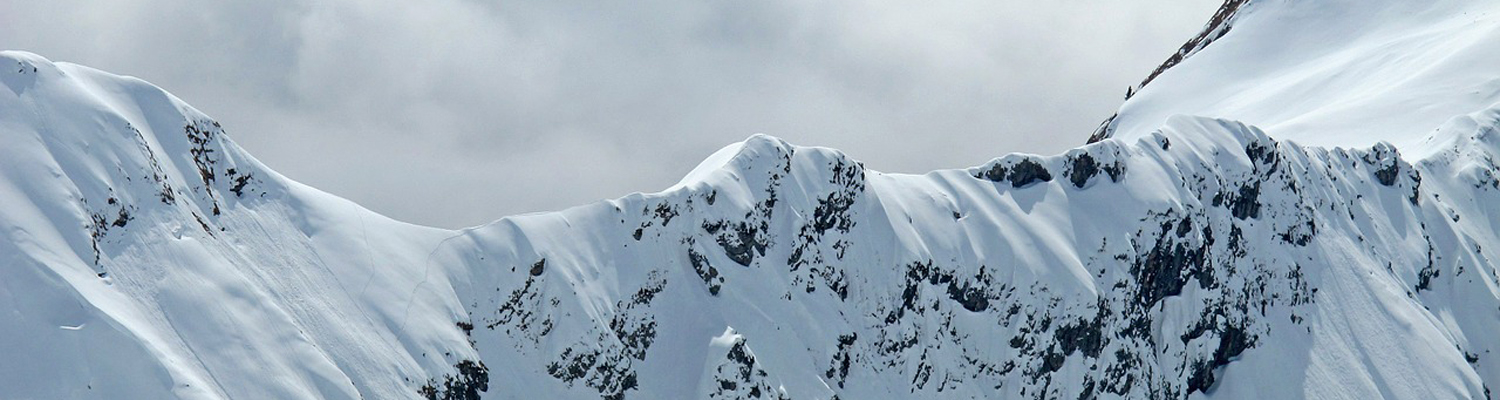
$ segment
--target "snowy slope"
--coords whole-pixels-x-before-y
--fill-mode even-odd
[[[1500,79],[1489,66],[1500,64],[1500,2],[1457,0],[1399,1],[1320,0],[1314,1],[1226,1],[1226,7],[1236,10],[1225,24],[1209,25],[1205,33],[1217,38],[1178,62],[1168,62],[1169,72],[1147,82],[1125,103],[1110,129],[1122,140],[1146,136],[1171,116],[1180,114],[1232,119],[1259,126],[1277,137],[1312,146],[1367,146],[1385,140],[1415,156],[1439,149],[1427,145],[1427,135],[1451,118],[1490,109],[1500,103]]]
[[[0,81],[0,221],[0,308],[6,316],[0,326],[0,398],[396,398],[414,393],[406,379],[427,380],[431,368],[448,367],[420,357],[421,352],[473,352],[450,327],[421,328],[458,305],[401,301],[412,297],[410,283],[423,277],[424,256],[450,232],[407,225],[375,215],[348,202],[289,181],[261,165],[228,140],[217,123],[159,89],[137,79],[124,78],[23,53],[0,53]]]
[[[1207,391],[1228,398],[1468,398],[1484,396],[1496,326],[1496,270],[1480,249],[1493,238],[1494,181],[1472,163],[1479,154],[1493,154],[1496,137],[1466,136],[1441,165],[1415,169],[1387,145],[1361,150],[1311,149],[1273,140],[1254,128],[1227,121],[1185,117],[1172,120],[1159,136],[1129,144],[1107,141],[1055,157],[1012,155],[981,168],[916,176],[875,174],[831,150],[795,147],[765,136],[751,138],[719,171],[676,192],[632,197],[553,214],[508,219],[467,234],[481,251],[456,243],[451,264],[470,264],[457,287],[471,309],[481,356],[487,360],[525,360],[494,376],[496,387],[535,386],[584,398],[614,395],[675,398],[744,397],[746,386],[791,398],[959,397],[966,398],[1182,397]],[[734,361],[726,336],[755,355],[752,361]],[[1267,379],[1298,384],[1262,386]]]
[[[717,152],[668,190],[450,231],[404,224],[286,179],[237,148],[215,121],[148,83],[19,52],[0,52],[0,398],[366,398],[499,399],[878,398],[1487,398],[1500,376],[1500,272],[1488,254],[1500,245],[1499,111],[1471,93],[1489,72],[1462,59],[1485,56],[1484,2],[1239,1],[1126,103],[1103,140],[1054,156],[1011,154],[974,168],[911,175],[874,172],[837,151],[756,135]],[[1375,88],[1378,74],[1413,77],[1438,86]],[[1293,72],[1315,91],[1266,84]],[[1330,44],[1293,35],[1313,31],[1343,40]],[[1381,109],[1404,104],[1427,105],[1400,114]],[[1264,62],[1244,58],[1271,49]]]

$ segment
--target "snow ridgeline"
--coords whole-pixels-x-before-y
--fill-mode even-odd
[[[1368,147],[1385,140],[1418,159],[1442,148],[1426,141],[1429,132],[1452,118],[1486,110],[1500,102],[1500,79],[1489,66],[1500,62],[1500,2],[1466,0],[1399,1],[1393,0],[1228,0],[1203,31],[1164,63],[1092,137],[1091,142],[1110,136],[1131,141],[1150,134],[1172,116],[1179,114],[1231,119],[1262,128],[1279,139],[1315,146]]]
[[[234,145],[214,121],[148,83],[8,51],[0,61],[0,258],[0,355],[0,388],[15,398],[934,398],[1481,398],[1495,381],[1500,282],[1485,247],[1496,242],[1500,113],[1493,109],[1452,119],[1427,136],[1432,149],[1420,160],[1405,159],[1389,144],[1350,150],[1302,147],[1233,121],[1177,116],[1138,140],[1106,140],[1055,156],[1009,155],[980,167],[918,175],[880,174],[836,152],[756,135],[721,152],[672,189],[451,232],[399,223],[277,175]]]

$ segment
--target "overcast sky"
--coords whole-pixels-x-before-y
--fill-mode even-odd
[[[1126,91],[1200,29],[1220,3],[1216,0],[761,1],[642,1],[622,2],[439,0],[264,0],[0,0],[0,46],[153,81],[222,122],[232,138],[281,173],[404,221],[450,228],[482,224],[506,215],[549,210],[668,187],[716,149],[760,132],[798,144],[835,147],[881,172],[916,172],[976,165],[1010,152],[1053,154],[1083,143],[1096,125],[1118,107]]]

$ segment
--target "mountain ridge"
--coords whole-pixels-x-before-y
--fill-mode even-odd
[[[1206,45],[1196,38],[1183,47],[1196,49],[1186,55],[1181,51],[1164,65],[1168,70],[1137,90],[1122,105],[1116,117],[1108,119],[1090,139],[1107,137],[1138,138],[1149,133],[1172,115],[1185,114],[1238,120],[1264,128],[1280,138],[1320,147],[1368,146],[1380,141],[1392,142],[1415,156],[1442,149],[1425,146],[1425,136],[1450,118],[1493,108],[1500,102],[1494,75],[1474,66],[1500,62],[1500,51],[1489,45],[1500,38],[1500,11],[1487,2],[1444,0],[1429,2],[1365,2],[1341,0],[1296,1],[1227,1],[1218,14],[1230,13],[1221,31],[1211,22],[1199,38],[1217,37]]]
[[[929,398],[1486,398],[1500,377],[1489,332],[1500,331],[1500,272],[1482,248],[1500,240],[1499,110],[1493,107],[1455,113],[1415,141],[1359,140],[1344,147],[1303,146],[1299,136],[1227,118],[1175,115],[1147,124],[1172,93],[1217,64],[1198,58],[1232,51],[1276,10],[1250,2],[1233,31],[1163,73],[1122,107],[1120,135],[1054,155],[1009,154],[979,166],[914,175],[873,172],[841,152],[755,135],[719,150],[671,188],[551,212],[514,216],[458,231],[397,222],[277,174],[237,146],[214,120],[148,83],[18,52],[0,52],[0,205],[0,296],[0,352],[20,362],[0,364],[0,387],[16,398]]]

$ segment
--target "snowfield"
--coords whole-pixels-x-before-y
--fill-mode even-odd
[[[723,148],[670,189],[453,231],[401,223],[278,175],[234,144],[219,123],[150,83],[16,51],[0,55],[0,398],[199,399],[478,399],[1261,398],[1368,399],[1489,398],[1500,377],[1500,265],[1488,255],[1500,250],[1500,69],[1497,3],[1473,1],[1232,0],[1201,37],[1129,99],[1090,144],[1053,156],[1010,154],[981,166],[916,175],[876,173],[834,149],[797,146],[763,134]]]

